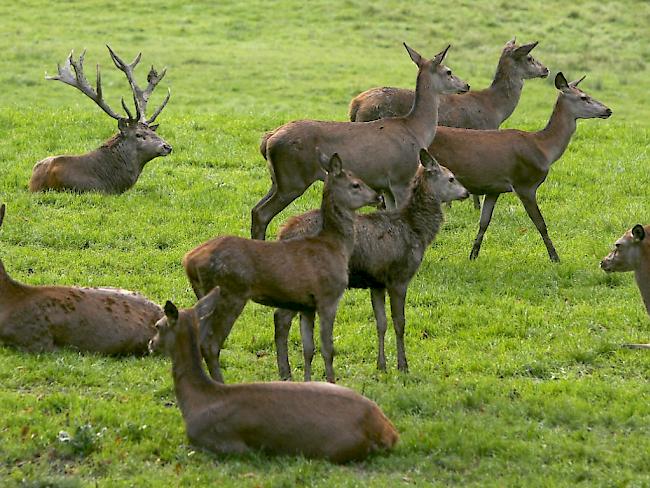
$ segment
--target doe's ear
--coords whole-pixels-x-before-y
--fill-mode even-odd
[[[422,64],[423,60],[422,56],[404,42],[403,44],[412,60],[419,68]]]
[[[438,163],[434,157],[429,153],[427,149],[421,147],[419,155],[420,162],[425,168],[433,170],[439,170],[440,168]]]
[[[635,241],[639,242],[643,240],[644,240],[645,236],[646,236],[644,227],[641,224],[637,224],[633,227],[632,231],[632,235]]]
[[[331,173],[335,175],[340,175],[343,169],[342,166],[342,162],[338,154],[339,153],[334,153],[331,157],[328,164],[329,168],[329,173]]]
[[[206,295],[198,301],[194,307],[198,317],[200,321],[211,316],[215,310],[217,306],[218,302],[220,298],[220,287],[216,286]]]
[[[444,50],[435,55],[433,59],[432,60],[433,65],[437,65],[441,64],[444,59],[445,58],[448,51],[452,45],[448,45]]]
[[[538,41],[535,41],[535,42],[518,47],[514,52],[515,56],[519,57],[523,57],[527,55],[538,45]]]
[[[579,83],[581,83],[586,77],[586,75],[584,75],[579,79],[569,83],[569,86],[573,87],[577,87]]]
[[[516,45],[516,36],[513,36],[513,38],[507,42],[504,46],[504,48],[511,49]]]
[[[566,79],[562,72],[558,72],[555,78],[555,86],[558,90],[562,91],[566,91],[570,88]]]
[[[165,302],[164,311],[167,318],[172,320],[174,322],[178,320],[179,314],[177,307],[170,301],[169,300]]]
[[[6,209],[6,205],[3,203],[0,207],[0,226],[1,228],[4,218]]]

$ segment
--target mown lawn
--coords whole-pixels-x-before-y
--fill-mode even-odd
[[[451,43],[447,64],[477,90],[489,84],[502,45],[515,34],[521,42],[541,41],[533,54],[552,70],[573,79],[588,74],[581,87],[615,111],[611,119],[580,121],[571,145],[537,195],[562,263],[550,264],[539,236],[515,196],[501,197],[477,262],[467,261],[479,216],[469,203],[455,204],[410,289],[407,307],[407,349],[411,373],[398,374],[392,334],[387,343],[389,371],[382,375],[375,370],[376,340],[368,293],[347,292],[334,327],[338,381],[374,399],[394,422],[403,436],[394,453],[351,465],[262,456],[219,458],[188,446],[171,384],[169,360],[162,358],[113,359],[68,351],[35,356],[0,347],[0,484],[32,486],[397,486],[401,485],[522,486],[644,486],[650,484],[650,354],[620,349],[620,343],[650,340],[650,325],[631,275],[605,275],[597,266],[616,238],[636,222],[648,223],[650,4],[640,1],[520,2],[356,1],[142,2],[17,2],[0,4],[0,197],[9,207],[0,236],[3,263],[14,278],[30,284],[104,285],[134,289],[161,303],[170,298],[183,307],[195,301],[180,264],[183,253],[217,234],[249,235],[251,207],[267,192],[270,180],[257,146],[262,133],[294,118],[346,119],[348,100],[359,92],[376,85],[413,86],[416,71],[400,44],[405,41],[429,57]],[[122,196],[28,193],[27,184],[34,163],[47,155],[85,152],[113,134],[117,125],[73,88],[43,80],[70,51],[87,48],[87,70],[101,62],[106,98],[116,109],[127,85],[110,63],[106,42],[127,60],[142,50],[141,80],[150,63],[170,69],[152,105],[171,87],[172,99],[160,118],[160,134],[175,148],[171,156],[150,162],[136,186]],[[222,355],[226,382],[276,380],[271,309],[251,304],[236,324]],[[557,96],[551,78],[527,81],[521,103],[505,126],[534,130],[544,126]],[[286,217],[318,205],[321,184],[316,185],[273,221],[270,235]],[[289,340],[295,377],[302,377],[298,326]],[[323,377],[322,360],[315,359],[316,377]]]

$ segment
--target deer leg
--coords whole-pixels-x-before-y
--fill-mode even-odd
[[[303,349],[304,365],[304,381],[311,381],[311,367],[313,359],[315,346],[314,345],[313,332],[315,315],[313,311],[311,312],[305,312],[301,313],[300,320],[301,337]]]
[[[389,287],[388,292],[390,300],[391,315],[395,332],[396,338],[398,370],[405,372],[408,372],[408,365],[406,357],[404,341],[405,321],[405,311],[404,313],[407,286],[400,286],[398,287]]]
[[[376,326],[378,339],[378,351],[377,368],[382,371],[386,371],[385,346],[385,335],[387,328],[387,320],[385,312],[385,288],[371,288],[371,301],[376,322]]]
[[[476,210],[480,210],[481,208],[481,206],[480,195],[472,195],[473,199],[473,203],[474,207]]]
[[[559,262],[560,259],[548,234],[547,227],[536,200],[536,190],[526,192],[516,193],[522,202],[528,215],[535,225],[542,238],[547,250],[550,260],[554,262]]]
[[[335,383],[335,378],[333,366],[334,347],[333,344],[333,327],[337,309],[338,299],[336,302],[327,306],[318,309],[318,313],[320,321],[321,351],[325,366],[327,382]]]
[[[291,380],[291,369],[288,357],[288,337],[292,320],[296,313],[291,310],[283,309],[276,309],[274,315],[275,337],[278,371],[282,380]]]
[[[478,257],[482,241],[485,233],[490,223],[495,205],[500,194],[486,194],[484,200],[480,219],[479,230],[474,242],[470,255],[470,260],[474,260]]]
[[[267,195],[258,202],[251,211],[251,236],[253,239],[264,240],[267,228],[270,221],[293,201],[305,192],[306,188],[285,192],[276,188],[272,195]]]

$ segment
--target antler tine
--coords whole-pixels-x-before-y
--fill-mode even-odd
[[[60,81],[71,86],[75,87],[91,99],[106,113],[111,117],[117,120],[124,118],[112,110],[102,98],[101,79],[98,64],[97,69],[97,92],[92,88],[84,75],[83,68],[83,62],[86,51],[85,49],[80,56],[77,63],[73,57],[73,51],[71,51],[64,65],[57,64],[57,68],[58,74],[54,76],[46,76],[46,80],[53,80]]]
[[[126,104],[123,97],[121,99],[121,104],[127,115],[129,120],[134,120],[131,113]],[[136,104],[136,109],[137,107],[137,102]]]
[[[122,71],[126,76],[132,90],[136,109],[136,119],[131,119],[142,121],[144,122],[145,112],[147,101],[144,97],[144,94],[135,81],[133,74],[134,69],[140,61],[142,55],[140,52],[130,64],[125,63],[111,48],[108,44],[106,46],[116,67]]]
[[[165,98],[162,103],[156,110],[150,118],[146,121],[147,125],[153,123],[158,116],[162,111],[166,105],[170,98],[171,94],[171,91],[168,87],[168,92]]]

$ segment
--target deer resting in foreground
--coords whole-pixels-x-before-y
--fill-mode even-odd
[[[31,286],[20,283],[9,277],[0,259],[0,343],[17,347],[30,352],[48,352],[61,347],[71,347],[79,350],[114,355],[146,354],[148,343],[155,333],[155,324],[163,315],[162,308],[137,293],[113,288],[85,288],[58,286]],[[5,209],[3,204],[0,208],[0,226]]]
[[[223,306],[213,316],[211,328],[202,330],[202,350],[211,375],[215,380],[223,382],[219,366],[220,350],[234,323],[249,299],[264,305],[306,312],[313,318],[315,313],[319,314],[323,357],[328,381],[334,382],[333,357],[333,326],[338,304],[348,282],[348,262],[354,246],[354,211],[364,206],[381,202],[379,196],[357,177],[342,168],[342,162],[335,153],[328,162],[323,161],[326,174],[321,206],[324,222],[319,235],[283,242],[269,242],[230,236],[215,238],[188,252],[183,261],[186,272],[196,295],[200,299],[216,286],[220,286]]]
[[[370,288],[371,300],[376,321],[378,340],[378,354],[377,365],[380,370],[386,371],[384,340],[387,327],[385,308],[385,295],[388,291],[396,337],[398,369],[406,372],[408,368],[404,344],[405,315],[404,310],[408,286],[420,266],[426,250],[437,234],[443,219],[440,203],[467,198],[469,194],[448,169],[438,165],[426,150],[422,149],[420,153],[421,165],[418,169],[411,186],[411,193],[403,206],[396,210],[382,211],[356,216],[354,227],[355,231],[355,243],[349,266],[348,288]],[[294,311],[278,309],[275,314],[275,336],[279,371],[282,379],[291,379],[291,373],[288,357],[287,342]],[[292,218],[280,230],[279,239],[283,240],[317,234],[322,225],[321,211],[315,210]],[[301,332],[303,343],[305,381],[309,381],[311,376],[311,362],[314,350],[312,320],[301,320]]]
[[[634,271],[635,279],[648,314],[650,315],[650,225],[644,226],[638,223],[615,242],[615,249],[602,260],[600,264],[601,268],[607,272],[623,272]],[[627,344],[626,347],[633,348],[637,348],[650,349],[650,344]]]
[[[135,184],[147,162],[159,156],[165,156],[171,153],[172,147],[155,133],[158,126],[152,124],[168,102],[170,95],[169,91],[162,103],[154,112],[150,118],[146,119],[146,108],[152,92],[165,75],[166,69],[159,73],[152,67],[147,77],[148,85],[143,91],[137,84],[133,72],[141,58],[141,52],[129,65],[123,61],[107,46],[112,59],[117,68],[124,72],[128,80],[132,91],[136,113],[134,117],[122,98],[122,105],[127,116],[120,115],[108,106],[103,97],[99,65],[97,65],[97,75],[96,90],[91,86],[85,76],[83,66],[85,50],[75,62],[72,51],[63,66],[58,65],[58,74],[45,79],[60,81],[76,88],[92,100],[107,114],[118,121],[119,132],[93,151],[82,155],[66,155],[49,157],[35,164],[29,184],[30,191],[35,192],[49,190],[71,190],[79,192],[97,191],[109,194],[121,194],[130,188]]]
[[[440,97],[437,124],[442,126],[486,130],[498,129],[503,122],[512,114],[520,99],[525,79],[546,78],[549,73],[549,69],[532,57],[529,53],[537,46],[538,42],[517,46],[514,37],[503,48],[492,83],[488,88],[461,94],[445,94]],[[388,117],[402,116],[408,113],[413,103],[414,95],[413,90],[388,87],[370,89],[356,96],[350,103],[349,116],[351,121],[362,122],[375,120]],[[480,200],[474,195],[475,208],[480,208]]]
[[[528,132],[513,129],[497,130],[477,130],[443,127],[439,125],[434,141],[429,147],[429,151],[439,163],[449,168],[470,193],[477,195],[485,195],[478,232],[470,256],[470,260],[478,257],[483,237],[489,225],[496,202],[502,193],[515,192],[545,243],[551,261],[559,261],[559,257],[548,234],[547,227],[537,203],[536,191],[547,177],[553,163],[559,159],[566,149],[576,129],[578,118],[608,118],[613,114],[611,110],[579,89],[578,85],[584,77],[569,84],[563,74],[558,72],[555,79],[555,85],[559,92],[556,104],[548,123],[542,131]]]
[[[319,164],[318,151],[328,154],[339,153],[347,168],[356,174],[373,189],[385,195],[387,208],[395,208],[405,200],[409,184],[418,166],[419,148],[428,147],[435,135],[438,106],[438,98],[441,93],[461,92],[469,90],[469,86],[452,74],[451,70],[441,64],[450,46],[430,60],[424,58],[405,44],[410,57],[418,67],[415,98],[411,111],[403,117],[364,123],[301,120],[288,123],[263,136],[260,149],[263,156],[267,161],[272,180],[271,190],[252,209],[251,237],[264,240],[269,221],[300,195],[315,181],[325,178]]]
[[[204,372],[199,347],[199,329],[211,326],[206,323],[219,306],[220,290],[216,287],[192,308],[179,311],[169,300],[164,306],[165,316],[156,325],[158,332],[150,344],[150,351],[162,350],[172,358],[172,372],[176,398],[185,423],[187,436],[193,445],[221,454],[242,454],[250,451],[261,450],[271,454],[300,455],[310,458],[322,458],[339,463],[363,459],[374,452],[392,449],[400,437],[390,421],[375,403],[350,389],[326,383],[296,383],[278,382],[226,385],[214,381]]]

